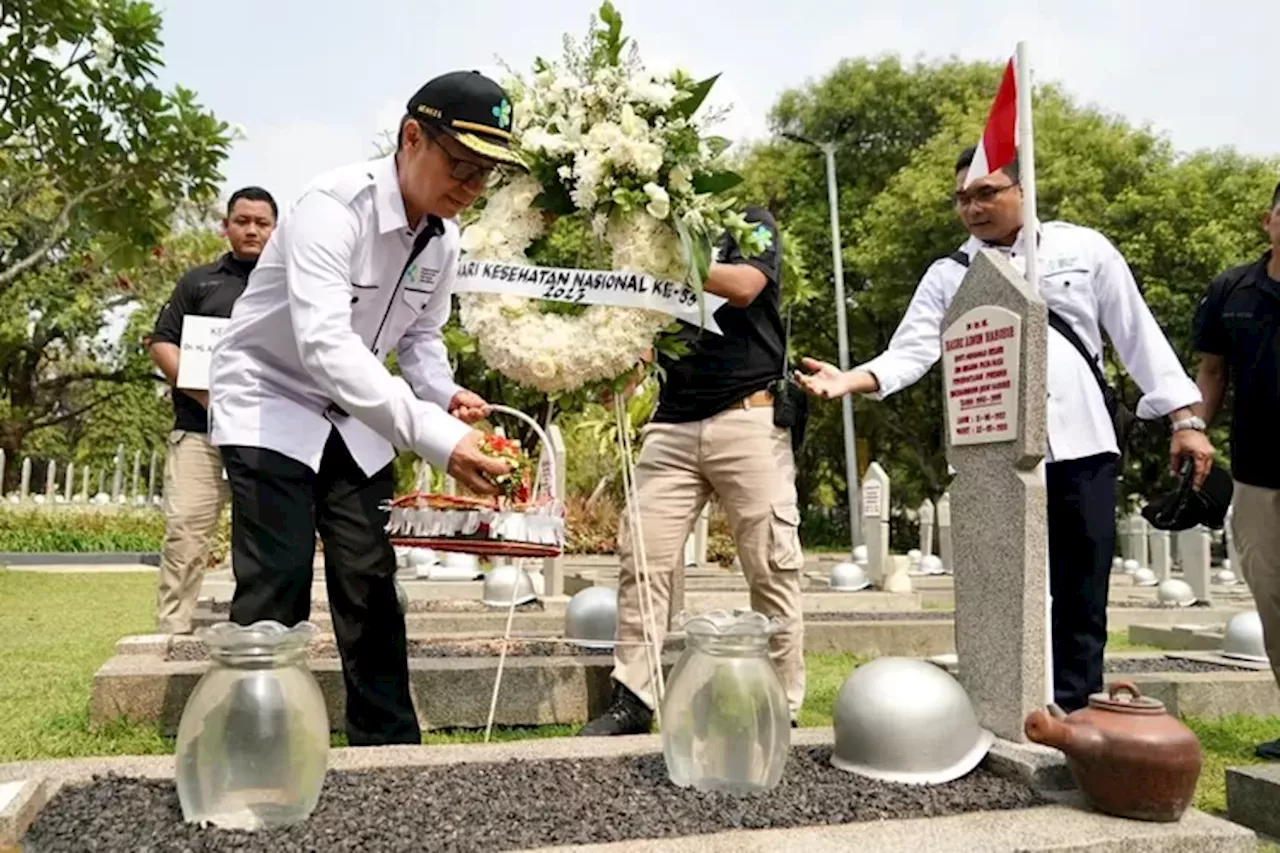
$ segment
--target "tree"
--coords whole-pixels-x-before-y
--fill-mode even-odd
[[[183,201],[206,202],[214,196],[229,142],[226,125],[199,107],[189,90],[162,91],[153,83],[159,60],[161,20],[150,4],[131,0],[66,0],[56,3],[20,1],[0,4],[0,169],[0,417],[0,446],[13,461],[28,434],[72,420],[120,393],[120,384],[149,380],[150,371],[139,359],[96,339],[106,325],[106,313],[139,298],[125,270],[140,263],[162,241]]]
[[[951,202],[956,154],[977,139],[997,83],[998,65],[951,63],[904,67],[892,59],[875,63],[847,62],[809,89],[783,94],[773,114],[774,129],[839,141],[840,202],[853,364],[871,357],[886,347],[928,263],[955,250],[965,237]],[[1209,279],[1223,268],[1255,256],[1262,246],[1257,217],[1270,197],[1278,164],[1221,150],[1182,157],[1158,134],[1077,104],[1061,90],[1047,86],[1036,91],[1037,177],[1041,220],[1061,218],[1102,230],[1126,256],[1152,310],[1190,369],[1189,318]],[[859,433],[893,478],[895,503],[912,508],[927,496],[936,498],[947,484],[939,371],[935,369],[924,381],[883,403],[859,402],[855,408]],[[785,222],[804,235],[805,258],[815,281],[830,281],[828,215],[821,159],[791,143],[771,143],[752,152],[746,177],[773,197]],[[810,505],[822,485],[843,504],[844,490],[839,406],[818,405],[805,447],[801,497]],[[1166,466],[1168,430],[1152,424],[1139,432],[1125,469],[1125,490],[1151,494]],[[814,356],[834,361],[835,346],[830,290],[805,310],[800,343]],[[1132,405],[1138,395],[1126,380],[1127,398]]]

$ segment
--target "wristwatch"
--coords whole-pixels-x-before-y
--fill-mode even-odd
[[[1185,430],[1194,430],[1203,432],[1206,428],[1206,424],[1204,420],[1197,416],[1194,416],[1173,422],[1172,429],[1174,433]]]

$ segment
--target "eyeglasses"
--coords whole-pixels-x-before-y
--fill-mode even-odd
[[[988,186],[981,187],[971,192],[954,192],[954,201],[957,207],[965,207],[975,203],[984,205],[993,202],[1000,194],[1019,185],[1018,181],[1007,185],[998,187]]]
[[[450,177],[463,183],[481,183],[488,187],[496,186],[507,176],[507,170],[499,163],[482,164],[455,156],[440,141],[440,137],[449,135],[438,128],[423,124],[423,130],[426,137],[438,147],[449,161],[450,167]]]

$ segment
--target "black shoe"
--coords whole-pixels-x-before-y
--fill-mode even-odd
[[[653,713],[635,694],[622,684],[615,684],[612,705],[603,714],[591,721],[578,732],[579,736],[606,736],[648,734],[651,729]]]
[[[1258,758],[1271,761],[1280,761],[1280,740],[1276,740],[1263,743],[1256,747],[1255,753]]]

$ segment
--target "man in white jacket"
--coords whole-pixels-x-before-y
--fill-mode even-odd
[[[1100,363],[1105,329],[1124,365],[1144,393],[1135,413],[1144,420],[1168,416],[1172,423],[1171,457],[1175,465],[1184,455],[1195,459],[1197,489],[1210,468],[1214,451],[1192,409],[1202,399],[1144,301],[1125,260],[1111,242],[1098,231],[1063,222],[1045,222],[1037,233],[1039,290],[1050,312],[1057,315],[1048,338],[1047,481],[1054,701],[1068,712],[1086,706],[1089,695],[1102,690],[1109,578],[1114,551],[1119,445],[1096,368]],[[919,381],[940,358],[941,324],[975,254],[982,248],[997,248],[1021,271],[1025,264],[1018,162],[964,186],[975,151],[970,147],[956,161],[955,205],[970,238],[954,254],[936,261],[927,270],[886,352],[845,374],[828,364],[808,359],[804,363],[812,373],[800,379],[813,394],[832,398],[855,392],[880,400]]]
[[[344,669],[348,741],[353,745],[421,742],[408,684],[405,626],[394,588],[396,561],[386,533],[383,503],[392,498],[395,447],[409,449],[480,493],[495,493],[490,477],[507,472],[508,465],[481,455],[473,423],[488,412],[484,399],[454,383],[441,332],[450,312],[450,293],[459,251],[457,214],[477,199],[498,169],[523,166],[511,146],[511,104],[500,86],[475,72],[453,72],[428,82],[409,101],[395,155],[336,169],[313,182],[272,235],[215,349],[211,369],[211,437],[222,453],[233,500],[232,563],[237,583],[229,617],[241,626],[269,618],[290,626],[309,617],[315,533],[323,540],[328,599]],[[403,379],[390,374],[384,360],[394,350]]]

